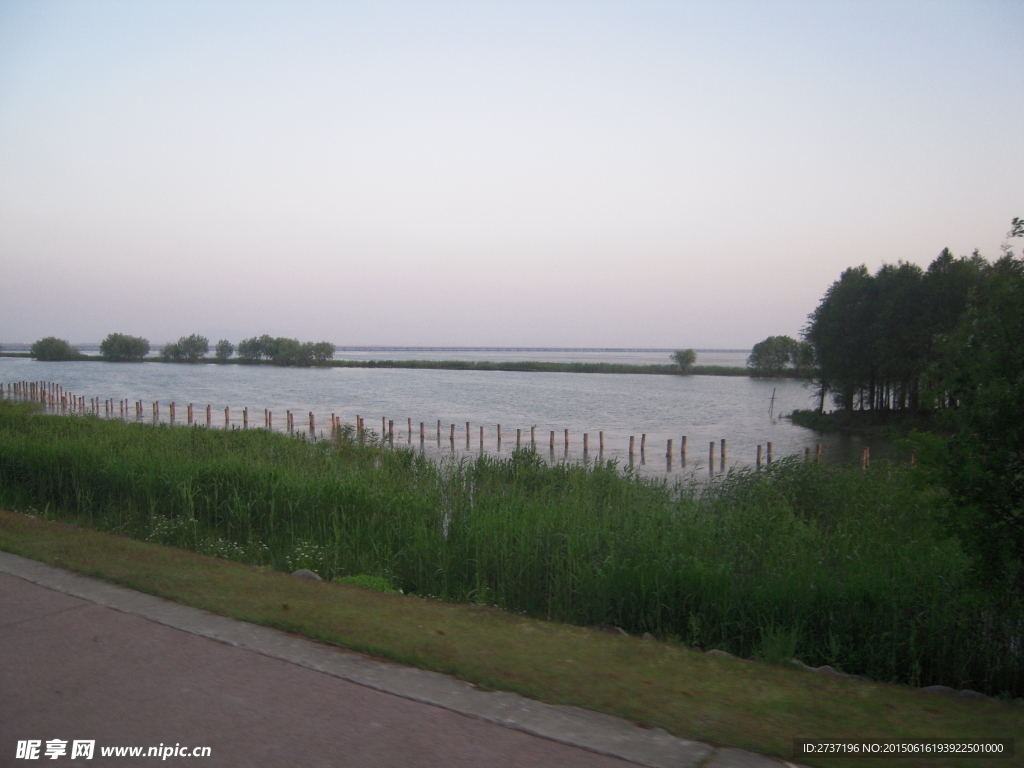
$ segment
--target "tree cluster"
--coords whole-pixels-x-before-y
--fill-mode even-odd
[[[332,342],[303,342],[283,337],[272,337],[264,333],[264,335],[239,341],[237,351],[240,358],[247,361],[268,360],[276,365],[289,366],[309,366],[319,363],[323,363],[333,358],[334,346]]]
[[[812,375],[814,368],[814,349],[808,341],[799,342],[788,336],[770,336],[763,341],[755,344],[747,361],[747,365],[753,375],[767,377],[778,377],[790,375],[798,377],[806,377]]]
[[[972,256],[956,258],[945,248],[926,270],[909,263],[885,264],[873,275],[863,266],[847,269],[829,289],[810,317],[804,335],[812,346],[822,407],[827,394],[831,394],[837,406],[845,410],[862,409],[908,411],[928,410],[951,404],[951,393],[944,389],[941,368],[942,340],[956,329],[969,308],[983,305],[993,285],[1020,265],[1010,253],[992,264],[976,252]]]
[[[197,334],[193,334],[187,337],[182,337],[176,342],[166,344],[161,351],[162,356],[166,361],[196,363],[209,352],[209,340],[205,337]]]
[[[60,361],[77,360],[84,357],[77,348],[72,346],[65,340],[51,336],[35,341],[30,350],[31,357],[41,361]]]
[[[150,345],[147,339],[119,333],[111,333],[100,343],[100,353],[103,358],[109,361],[120,362],[141,362],[150,351]]]

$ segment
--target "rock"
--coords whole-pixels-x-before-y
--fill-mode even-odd
[[[956,694],[958,697],[972,699],[978,699],[991,700],[991,697],[976,691],[968,689],[965,689],[960,691]]]
[[[624,630],[622,628],[609,625],[598,625],[593,629],[611,634],[622,635],[628,636],[628,633]]]
[[[717,649],[713,649],[706,652],[706,655],[733,659],[737,657],[723,650]]]
[[[644,640],[655,640],[655,638],[652,634],[648,632],[644,632],[642,636],[643,641]]]
[[[817,673],[833,677],[846,678],[849,676],[836,670],[832,667],[828,665],[824,665],[813,670]]]
[[[321,577],[314,572],[308,569],[300,569],[289,574],[292,576],[315,581],[322,581]]]
[[[957,695],[957,690],[947,686],[939,685],[933,685],[919,689],[923,692],[945,695]]]
[[[800,660],[796,658],[792,658],[790,663],[800,669],[808,671],[816,671],[815,668],[811,667]]]

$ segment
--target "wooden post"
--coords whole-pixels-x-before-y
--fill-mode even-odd
[[[727,455],[727,448],[726,439],[722,438],[721,441],[721,454],[720,458],[723,469],[726,461]]]
[[[805,463],[809,463],[810,461],[810,447],[805,447]]]
[[[420,443],[424,442],[425,438],[425,422],[420,422]]]
[[[470,422],[466,421],[466,437],[467,445],[470,441],[471,437],[470,425]]]
[[[211,419],[212,413],[210,404],[208,404],[206,408],[206,426],[209,427],[211,426]]]
[[[309,412],[309,423],[310,435],[311,439],[315,441],[315,418],[313,412]]]
[[[268,430],[272,430],[272,411],[267,410],[267,428]]]
[[[382,417],[382,427],[381,436],[383,440],[386,437],[387,433],[386,417]]]
[[[762,447],[759,443],[756,450],[756,469],[761,469],[762,461]]]
[[[521,428],[517,428],[516,433],[516,445],[517,451],[521,446]]]
[[[916,465],[916,451],[912,451],[910,455],[910,466],[913,467]]]
[[[709,466],[713,469],[714,464],[715,452],[715,448],[716,446],[714,441],[711,440],[709,450]]]
[[[248,407],[243,407],[243,429],[248,429]]]
[[[437,438],[438,444],[440,444],[441,436],[441,421],[439,418],[437,421]]]
[[[169,406],[169,415],[170,423],[174,425],[175,417],[175,403],[171,402]]]
[[[502,435],[501,424],[497,424],[497,440],[499,445],[502,439]]]
[[[479,428],[479,440],[480,450],[483,451],[484,441],[484,427],[482,424]]]
[[[685,463],[686,459],[687,447],[687,436],[681,436],[680,448],[680,452],[681,460]]]
[[[453,444],[454,443],[455,433],[455,425],[453,422],[450,426],[450,440]]]
[[[587,454],[589,450],[589,434],[584,432],[583,439],[583,450],[584,454]]]
[[[532,425],[534,426],[531,426],[531,445],[535,447],[536,445],[536,434],[535,436],[536,429],[536,425]]]
[[[642,457],[645,453],[646,449],[646,433],[642,433],[641,437],[640,450]]]
[[[390,442],[393,442],[394,434],[394,424],[393,420],[388,420],[387,436]]]
[[[550,449],[553,454],[554,449],[555,437],[555,432],[552,430],[550,433]]]
[[[407,427],[408,441],[406,442],[411,442],[412,436],[412,422],[411,417],[407,417]]]
[[[229,407],[226,406],[224,411],[225,417],[225,429],[227,429],[229,425],[230,415],[229,411]]]
[[[769,465],[773,462],[773,442],[767,442],[766,447],[766,464]]]
[[[603,454],[605,446],[604,434],[603,430],[599,432],[599,452]]]
[[[189,402],[187,409],[187,422],[190,427],[193,423],[194,418],[193,413],[193,404]]]
[[[863,469],[867,469],[870,465],[870,448],[866,447],[863,451]]]
[[[629,438],[629,455],[632,459],[634,452],[635,437],[631,435]]]
[[[564,432],[564,440],[565,448],[568,449],[569,445],[569,429],[565,429]]]
[[[673,455],[673,439],[669,438],[667,441],[666,457],[671,459]]]
[[[817,444],[816,449],[816,462],[820,462],[822,457],[823,445],[821,444]]]

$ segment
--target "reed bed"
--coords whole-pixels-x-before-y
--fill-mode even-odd
[[[970,586],[967,561],[956,541],[940,536],[934,522],[936,492],[918,484],[912,470],[877,463],[868,469],[784,460],[763,471],[735,471],[712,483],[670,483],[637,477],[611,464],[550,466],[531,451],[436,463],[414,449],[388,448],[370,433],[360,441],[349,428],[318,444],[262,430],[232,431],[134,424],[83,417],[36,415],[29,405],[0,401],[0,505],[22,511],[245,562],[286,569],[310,568],[326,578],[374,575],[405,592],[446,600],[486,603],[544,618],[584,625],[609,625],[701,647],[780,662],[794,655],[810,665],[827,664],[881,681],[971,688],[995,695],[1024,695],[1024,611],[1018,598]]]

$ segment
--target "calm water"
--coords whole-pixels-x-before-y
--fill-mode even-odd
[[[629,465],[629,436],[636,436],[635,466],[645,474],[708,473],[709,442],[716,442],[715,471],[720,471],[720,439],[727,439],[727,467],[753,465],[757,445],[773,442],[775,458],[801,453],[821,442],[826,461],[853,461],[868,443],[859,438],[821,434],[795,426],[778,415],[813,405],[813,395],[804,383],[792,380],[762,380],[739,377],[624,375],[384,369],[302,369],[265,366],[79,363],[48,363],[16,358],[0,358],[0,382],[46,380],[87,398],[143,400],[146,420],[151,420],[151,401],[160,401],[162,421],[168,419],[167,403],[176,402],[178,422],[184,422],[187,402],[196,404],[196,419],[205,423],[205,405],[213,405],[213,425],[223,427],[225,405],[230,407],[232,425],[241,427],[242,407],[250,408],[249,426],[263,426],[263,408],[271,409],[276,430],[285,427],[285,410],[293,411],[297,430],[308,431],[308,412],[314,412],[318,430],[327,429],[332,412],[349,424],[362,415],[368,428],[380,433],[382,417],[395,422],[395,444],[420,447],[419,422],[425,422],[426,439],[422,448],[432,454],[467,454],[466,421],[470,422],[469,455],[480,452],[479,426],[484,425],[484,451],[508,453],[516,447],[516,430],[520,428],[524,446],[529,444],[531,426],[536,427],[538,451],[549,457],[549,432],[556,431],[554,459],[583,460],[583,433],[590,433],[589,460],[599,458],[598,431],[606,433],[604,457]],[[511,357],[508,350],[461,350],[464,359],[534,359],[657,362],[662,350],[583,350],[593,356],[583,359],[578,350],[524,350],[521,357]],[[742,364],[748,352],[718,352],[702,354],[699,364]],[[687,464],[682,465],[679,449],[681,436],[688,436]],[[666,461],[666,440],[674,439],[674,461]],[[888,453],[883,443],[871,443],[873,457]],[[408,351],[390,349],[391,360],[409,357]],[[453,359],[453,350],[437,350],[435,359]],[[364,350],[367,358],[384,359],[383,350]],[[646,454],[639,454],[642,434],[646,434]],[[502,444],[496,442],[496,425],[502,426]],[[454,446],[449,439],[451,423],[456,425]],[[564,429],[569,429],[570,447],[565,450]],[[442,421],[442,439],[437,441],[437,420]],[[427,357],[420,348],[414,357]],[[774,391],[773,414],[768,414]]]

